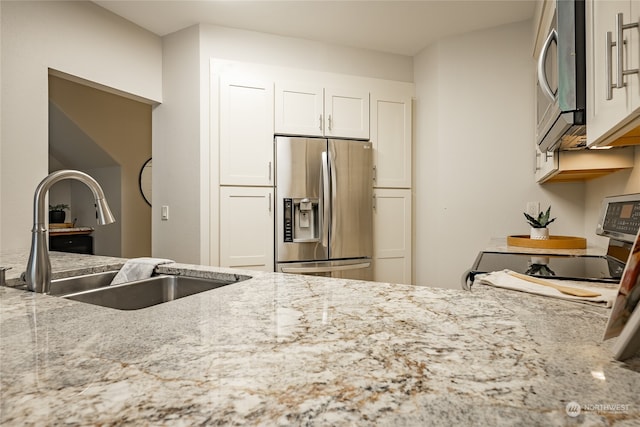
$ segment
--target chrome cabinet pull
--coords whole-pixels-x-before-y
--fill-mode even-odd
[[[630,29],[639,28],[639,22],[624,24],[624,14],[619,12],[616,16],[616,41],[612,41],[612,37],[611,32],[607,32],[606,37],[606,69],[605,69],[607,89],[606,100],[611,100],[613,97],[612,88],[622,88],[626,86],[623,76],[640,73],[639,68],[624,70],[624,49],[626,42],[624,39],[624,31]],[[612,81],[612,60],[611,56],[613,47],[615,47],[617,56],[616,61],[616,80],[615,85]]]
[[[332,129],[332,117],[330,114],[328,117],[328,130],[331,131]]]
[[[624,48],[623,29],[624,31],[623,18],[623,14],[619,12],[616,16],[616,34],[617,38],[615,46],[616,48],[617,56],[616,60],[617,62],[616,87],[621,89],[624,85],[623,78],[623,72],[624,64],[623,62]]]
[[[542,48],[540,56],[538,60],[538,80],[541,88],[548,98],[553,102],[555,102],[555,94],[550,87],[547,78],[545,70],[545,65],[548,52],[552,42],[557,42],[557,33],[554,28],[549,34]]]
[[[322,132],[323,126],[323,118],[321,113],[319,116],[319,130],[321,130]]]
[[[377,208],[377,203],[376,194],[373,194],[373,204],[372,204],[374,212]]]
[[[613,48],[617,43],[612,41],[612,34],[610,31],[606,33],[606,45],[605,66],[606,86],[607,84],[606,93],[606,100],[611,100],[613,97],[613,88],[617,87],[617,84],[614,84],[612,80],[612,54]]]
[[[271,213],[272,211],[272,197],[271,193],[268,193],[268,212]]]
[[[268,163],[268,181],[271,182],[272,180],[272,163],[270,160]]]
[[[373,181],[376,182],[377,182],[377,169],[376,165],[373,165]]]

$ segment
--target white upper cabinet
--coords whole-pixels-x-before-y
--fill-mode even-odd
[[[411,138],[411,95],[404,95],[399,91],[387,91],[373,90],[371,97],[371,139],[374,149],[374,187],[381,188],[411,188]]]
[[[368,91],[353,89],[344,89],[336,90],[317,85],[288,81],[276,83],[275,108],[275,130],[276,134],[335,137],[359,139],[369,139],[369,95]]]
[[[324,134],[328,137],[340,137],[369,140],[369,92],[355,89],[343,90],[325,89],[325,104],[324,109],[325,113]]]
[[[550,152],[541,152],[536,144],[534,144],[535,156],[535,168],[534,175],[536,182],[543,183],[552,173],[558,169],[557,161],[557,157],[558,151]]]
[[[275,113],[275,129],[278,134],[314,136],[323,136],[324,98],[324,90],[322,86],[316,86],[300,83],[292,83],[282,84],[276,82]]]
[[[624,145],[624,141],[616,141],[622,136],[637,126],[640,113],[640,77],[638,73],[627,73],[639,68],[640,61],[639,54],[640,50],[639,29],[629,25],[637,22],[640,17],[640,1],[588,0],[586,4],[587,34],[587,79],[588,97],[587,142],[588,146]]]
[[[269,81],[261,81],[237,80],[222,76],[220,80],[220,109],[219,113],[220,121],[219,127],[220,137],[220,185],[235,185],[268,186],[273,185],[273,143],[274,127],[273,123],[274,111],[274,100],[273,83]]]

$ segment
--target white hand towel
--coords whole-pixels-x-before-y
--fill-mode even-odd
[[[592,297],[582,297],[565,294],[556,289],[523,280],[509,274],[509,270],[504,270],[476,276],[477,283],[550,297],[588,304],[592,304],[607,307],[611,307],[618,291],[618,285],[601,283],[590,283],[564,280],[544,280],[563,286],[587,290],[600,293],[600,296]]]
[[[126,262],[113,279],[110,285],[115,285],[145,279],[151,277],[156,267],[162,264],[173,263],[173,260],[167,259],[143,257],[127,260]]]

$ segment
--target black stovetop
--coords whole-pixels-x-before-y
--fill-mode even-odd
[[[507,269],[535,277],[570,280],[618,283],[624,270],[624,264],[614,258],[605,256],[585,255],[574,256],[570,255],[550,255],[491,252],[485,251],[478,255],[469,275],[469,278],[472,282],[476,274],[485,273]]]

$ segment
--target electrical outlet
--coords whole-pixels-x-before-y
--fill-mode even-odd
[[[169,219],[169,206],[165,205],[164,204],[161,208],[161,220],[165,220],[165,221]]]
[[[531,202],[527,202],[526,207],[526,213],[535,218],[537,217],[540,211],[540,206],[539,202],[535,201]]]

